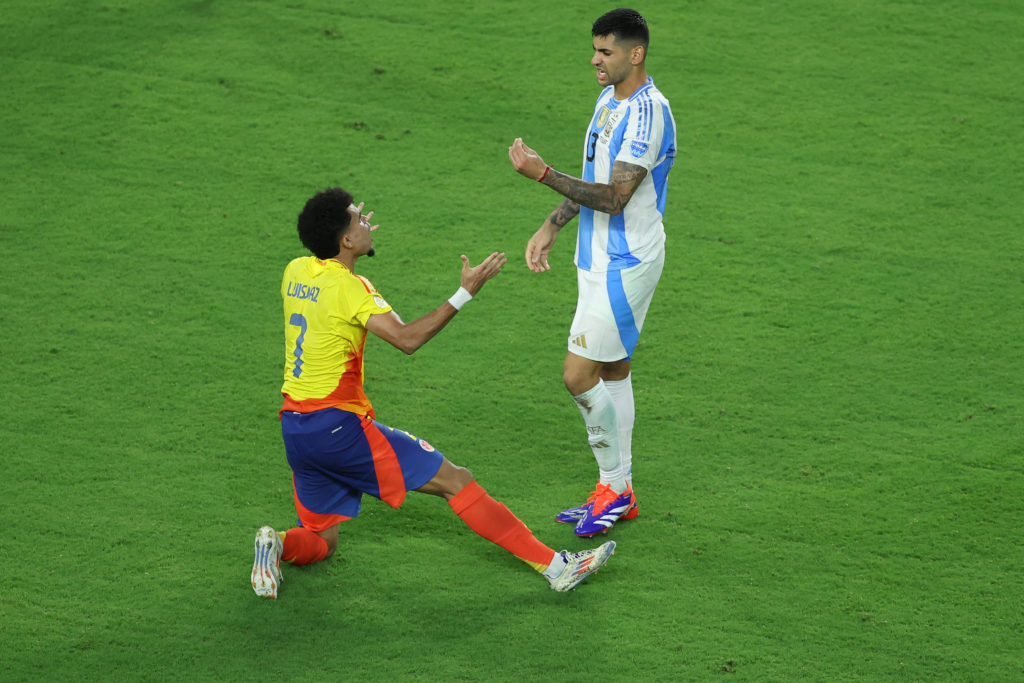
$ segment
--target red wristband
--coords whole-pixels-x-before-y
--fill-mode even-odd
[[[541,177],[538,180],[538,182],[543,182],[546,177],[547,176],[549,171],[552,170],[550,166],[546,166],[545,170]]]

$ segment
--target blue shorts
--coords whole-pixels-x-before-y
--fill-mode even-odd
[[[402,504],[407,491],[418,489],[433,478],[443,462],[443,455],[424,440],[353,413],[334,408],[327,408],[310,413],[282,412],[281,417],[282,433],[288,461],[292,469],[295,501],[300,523],[312,531],[321,531],[359,514],[363,492],[375,496],[396,509]]]

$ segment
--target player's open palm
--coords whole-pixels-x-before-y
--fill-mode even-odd
[[[477,266],[470,266],[470,261],[466,255],[461,255],[462,262],[461,281],[461,286],[471,294],[475,296],[482,287],[486,281],[496,276],[507,262],[507,258],[504,252],[493,252]]]

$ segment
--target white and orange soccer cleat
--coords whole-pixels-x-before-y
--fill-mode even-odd
[[[596,548],[574,553],[564,551],[560,553],[566,564],[559,576],[548,579],[552,589],[559,592],[566,592],[574,589],[589,576],[604,566],[607,561],[614,552],[616,545],[615,541],[609,541]]]
[[[283,576],[280,570],[280,561],[283,550],[283,544],[278,533],[270,525],[259,528],[255,538],[255,556],[251,576],[251,584],[256,594],[261,597],[272,598],[277,597],[279,587],[283,580]]]

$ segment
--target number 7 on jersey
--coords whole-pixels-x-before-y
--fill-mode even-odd
[[[301,359],[303,351],[302,346],[307,328],[307,323],[305,317],[298,313],[292,313],[289,320],[290,325],[296,326],[300,328],[300,332],[296,340],[294,353],[295,361],[293,371],[293,376],[297,378],[301,377],[303,361]]]

